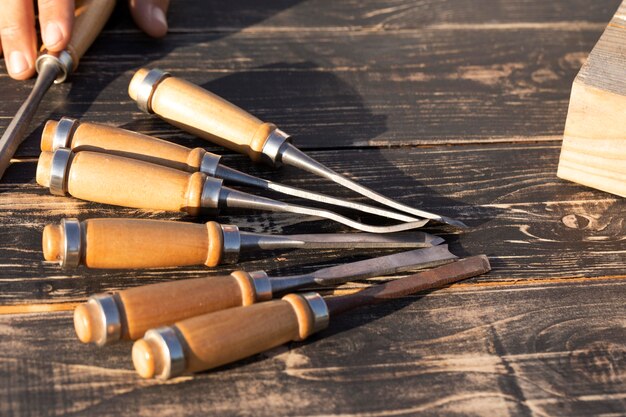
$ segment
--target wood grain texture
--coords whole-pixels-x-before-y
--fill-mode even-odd
[[[474,229],[462,235],[447,235],[454,253],[461,256],[485,253],[490,256],[494,269],[488,279],[495,280],[623,275],[626,256],[624,249],[625,229],[623,214],[626,209],[624,200],[554,178],[559,152],[559,145],[506,145],[393,149],[313,152],[312,156],[325,164],[399,200],[429,210],[435,210],[468,223]],[[51,263],[44,263],[40,248],[41,231],[46,223],[55,223],[64,217],[127,217],[172,219],[201,222],[209,218],[191,219],[174,214],[118,208],[73,199],[50,196],[46,190],[33,183],[34,163],[24,163],[21,171],[10,169],[5,177],[1,191],[6,198],[0,200],[0,234],[9,244],[0,248],[4,266],[0,271],[0,302],[8,305],[26,301],[53,302],[82,300],[91,292],[100,292],[180,277],[200,277],[210,272],[230,272],[232,265],[208,270],[204,267],[142,271],[95,271],[82,268],[68,272]],[[246,270],[268,269],[277,274],[313,271],[319,263],[334,264],[369,255],[376,255],[379,251],[350,251],[337,258],[337,252],[330,250],[300,250],[242,254],[240,266]],[[350,231],[330,222],[312,221],[285,214],[245,212],[217,218],[223,224],[236,224],[244,230],[287,234]],[[274,171],[255,165],[252,173],[295,186],[361,200],[339,187],[291,168]],[[250,172],[250,164],[245,156],[227,156],[224,164]]]
[[[418,26],[410,29],[362,30],[357,23],[354,30],[242,31],[176,31],[162,41],[152,42],[133,31],[110,29],[103,34],[83,63],[84,69],[74,74],[71,85],[57,86],[47,96],[33,125],[33,132],[20,150],[19,156],[37,155],[38,135],[46,118],[67,115],[115,125],[121,125],[166,138],[183,138],[185,145],[206,146],[166,124],[142,114],[125,93],[133,72],[142,65],[158,66],[209,89],[296,136],[297,145],[303,148],[335,146],[384,146],[389,143],[404,144],[509,141],[513,138],[536,140],[557,139],[561,137],[571,82],[587,54],[602,32],[603,25],[555,26],[549,24],[495,29],[489,26],[475,28]],[[8,81],[0,85],[0,95],[7,100],[0,113],[0,129],[4,129],[30,88],[29,84]],[[518,2],[515,7],[531,21],[533,12],[536,20],[545,21],[537,2]],[[446,2],[416,5],[414,13],[428,15],[428,10],[458,10]],[[494,22],[503,17],[495,11],[510,12],[512,8],[485,1],[485,6],[476,5],[476,10],[494,10]],[[291,16],[308,1],[286,7],[285,16]],[[590,15],[611,6],[586,6]],[[190,66],[201,55],[202,67]],[[342,12],[345,19],[350,19],[347,8]],[[386,7],[392,14],[397,3]],[[124,45],[124,54],[119,54],[119,45]],[[374,14],[379,7],[370,5]],[[271,27],[271,20],[262,20]]]
[[[574,81],[565,129],[558,171],[559,177],[621,196],[626,198],[626,129],[623,122],[626,117],[626,81],[623,76],[626,65],[626,2],[623,2]]]
[[[0,416],[111,415],[308,415],[367,416],[432,415],[577,416],[626,414],[624,308],[625,276],[625,200],[554,178],[572,81],[621,0],[341,0],[212,1],[173,2],[170,12],[170,36],[156,42],[137,31],[122,1],[109,24],[85,56],[70,83],[51,88],[36,116],[29,136],[0,185]],[[192,148],[208,144],[139,111],[126,92],[132,74],[142,66],[161,67],[216,93],[294,135],[296,144],[325,164],[403,202],[464,220],[473,227],[466,235],[454,235],[440,229],[457,255],[488,254],[494,270],[489,274],[426,296],[414,296],[347,314],[326,331],[304,343],[294,343],[215,371],[162,383],[140,380],[132,369],[129,343],[98,349],[78,343],[72,329],[71,308],[93,293],[232,271],[228,268],[191,267],[145,271],[64,271],[42,259],[40,238],[44,225],[68,217],[130,217],[203,223],[180,214],[126,209],[53,196],[34,182],[40,135],[45,119],[68,116],[152,134]],[[301,273],[382,253],[370,251],[278,251],[243,257],[240,268],[280,274]],[[235,213],[217,220],[255,232],[296,233],[348,231],[327,221],[308,221],[285,214]],[[362,201],[333,185],[293,169],[272,171],[217,148],[226,165],[288,184]],[[0,61],[0,131],[4,130],[33,84],[9,80]],[[378,278],[344,285],[335,291],[340,294],[383,280]]]
[[[4,415],[113,415],[123,413],[142,415],[161,415],[166,412],[183,416],[252,414],[257,415],[475,415],[496,414],[506,416],[551,415],[583,416],[602,413],[616,415],[624,414],[626,336],[623,325],[626,311],[620,296],[626,289],[625,283],[596,282],[567,285],[515,286],[451,289],[411,297],[352,312],[338,318],[329,328],[303,343],[292,343],[230,366],[192,377],[181,377],[166,383],[143,381],[135,374],[129,361],[130,343],[101,349],[80,345],[72,333],[71,313],[0,316],[0,346],[4,352],[0,360],[2,382],[0,409]]]

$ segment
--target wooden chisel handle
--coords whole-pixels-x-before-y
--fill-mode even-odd
[[[46,187],[51,187],[51,191],[61,194],[65,192],[77,198],[90,201],[120,206],[144,209],[187,212],[192,215],[197,215],[202,207],[201,200],[204,183],[207,179],[206,175],[198,172],[191,174],[178,170],[142,161],[101,153],[85,151],[69,155],[63,172],[53,176],[53,170],[59,167],[58,162],[70,152],[65,149],[59,149],[53,154],[49,152],[42,152],[38,162],[36,179],[39,184]],[[56,179],[61,178],[62,191],[57,191],[61,187]]]
[[[76,152],[81,151],[90,151],[103,152],[136,159],[191,172],[199,171],[203,158],[207,151],[201,148],[191,149],[171,142],[123,129],[109,126],[86,122],[79,122],[72,119],[64,118],[59,122],[52,120],[46,122],[41,139],[41,151],[53,152],[59,147],[67,147]],[[61,132],[57,130],[61,122]]]
[[[171,267],[203,264],[210,267],[218,265],[224,261],[224,231],[220,224],[212,221],[205,224],[199,224],[171,221],[140,219],[101,218],[103,219],[90,219],[80,222],[76,219],[65,219],[59,224],[49,224],[44,228],[42,242],[44,258],[48,261],[58,262],[64,267],[76,267],[83,264],[89,268],[121,269]],[[239,231],[233,226],[225,226],[227,233],[234,233],[238,238]]]
[[[170,123],[200,137],[240,153],[246,154],[255,161],[260,160],[263,154],[263,149],[271,134],[278,133],[276,126],[270,123],[265,123],[237,106],[198,86],[176,77],[166,77],[154,85],[151,93],[148,98],[147,108]],[[141,100],[142,83],[148,73],[148,69],[139,69],[129,84],[129,95],[135,101]]]
[[[76,18],[74,24],[70,41],[66,49],[72,58],[73,64],[73,69],[76,69],[81,58],[94,41],[106,23],[112,13],[115,6],[115,0],[78,0],[76,4],[75,14]]]
[[[303,340],[315,332],[324,329],[328,324],[328,316],[324,300],[316,293],[290,294],[281,299],[257,304],[251,306],[234,308],[191,318],[178,322],[173,326],[148,331],[143,338],[135,342],[132,352],[133,363],[138,373],[145,378],[157,377],[165,379],[186,372],[195,372],[214,368],[244,358],[291,341]]]
[[[174,281],[142,286],[124,290],[114,294],[106,294],[94,296],[76,308],[74,314],[74,324],[77,337],[84,343],[108,344],[121,339],[136,339],[142,337],[148,329],[171,324],[183,319],[238,306],[247,306],[272,297],[258,295],[252,275],[242,271],[235,271],[231,275]]]

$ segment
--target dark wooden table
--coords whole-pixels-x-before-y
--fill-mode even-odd
[[[70,83],[52,88],[41,107],[29,136],[0,185],[0,416],[110,415],[174,416],[191,415],[416,415],[622,415],[626,414],[625,199],[556,179],[555,173],[572,80],[620,2],[616,0],[429,0],[279,0],[265,3],[252,0],[174,2],[170,13],[171,31],[165,40],[154,41],[136,30],[122,5],[87,55]],[[44,120],[66,115],[127,128],[224,153],[227,164],[275,180],[360,201],[359,197],[291,168],[272,171],[210,145],[140,112],[125,92],[132,73],[141,66],[160,67],[210,89],[293,134],[297,145],[328,165],[401,201],[464,220],[474,228],[461,236],[441,231],[457,255],[489,254],[494,270],[489,274],[433,293],[417,295],[339,317],[327,330],[305,342],[290,344],[216,371],[159,382],[141,380],[131,368],[129,343],[100,349],[79,344],[73,332],[71,309],[92,293],[207,274],[204,268],[133,271],[65,271],[42,260],[40,240],[44,225],[67,217],[126,217],[193,220],[175,214],[124,209],[53,196],[34,182],[38,142]],[[245,258],[240,267],[282,273],[300,272],[374,255],[349,251],[281,252]],[[346,231],[333,223],[280,214],[245,213],[218,218],[247,230],[286,233]],[[11,81],[2,67],[0,78],[0,130],[4,130],[33,83]],[[339,293],[368,283],[359,282],[340,287]]]

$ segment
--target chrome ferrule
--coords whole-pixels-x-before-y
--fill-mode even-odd
[[[169,327],[162,327],[155,329],[148,330],[142,338],[147,341],[154,341],[159,348],[161,353],[162,367],[161,372],[155,377],[159,379],[167,379],[181,375],[185,372],[186,363],[183,344],[179,338],[182,338],[176,330],[175,326]]]
[[[60,262],[61,268],[75,268],[80,265],[82,256],[83,240],[82,230],[80,221],[75,218],[66,218],[61,220],[61,228],[63,239],[63,256]]]
[[[159,69],[153,69],[148,72],[139,85],[137,91],[137,97],[136,101],[139,108],[144,112],[149,113],[153,113],[151,102],[154,92],[160,82],[171,76],[168,72],[163,71]]]
[[[206,177],[202,190],[200,204],[201,202],[202,211],[207,214],[214,215],[219,212],[220,195],[221,195],[222,186],[223,180],[211,177]]]
[[[59,70],[59,72],[54,82],[56,84],[63,83],[72,72],[73,71],[74,63],[72,57],[66,50],[59,52],[51,52],[45,49],[42,54],[37,59],[35,65],[37,73],[41,72],[44,63],[51,62],[57,66]]]
[[[301,294],[301,295],[305,300],[308,304],[314,316],[314,322],[313,331],[316,332],[320,331],[328,327],[329,321],[329,311],[326,303],[321,295],[317,293],[313,292]]]
[[[73,152],[67,148],[59,148],[54,152],[51,163],[50,174],[50,192],[54,195],[64,196],[67,192],[67,176],[71,159],[73,156]]]
[[[241,248],[241,238],[239,230],[237,226],[233,225],[220,225],[222,230],[223,242],[223,253],[221,263],[232,264],[238,261]]]
[[[271,300],[273,296],[272,287],[272,283],[267,275],[266,271],[254,271],[248,273],[252,279],[252,284],[254,284],[254,289],[255,299],[257,302],[262,301],[267,301]]]
[[[206,152],[203,156],[201,161],[200,168],[200,172],[212,177],[215,177],[220,162],[221,156],[210,152]]]
[[[273,166],[277,167],[281,165],[281,149],[285,142],[290,142],[290,136],[281,130],[279,129],[274,129],[269,135],[264,145],[262,150],[263,156],[263,161]]]
[[[55,151],[60,148],[69,148],[73,135],[75,131],[78,127],[80,123],[79,121],[73,118],[67,117],[62,117],[58,122],[53,135],[52,142],[52,151]]]
[[[114,295],[110,294],[98,294],[90,297],[87,302],[96,306],[100,314],[99,318],[101,332],[96,339],[95,342],[98,346],[103,346],[119,340],[121,339],[122,326],[121,315]]]

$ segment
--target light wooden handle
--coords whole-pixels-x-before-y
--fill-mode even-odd
[[[139,219],[112,219],[89,219],[81,222],[82,242],[81,259],[80,263],[90,268],[98,268],[121,269],[171,267],[203,264],[212,267],[220,264],[223,256],[223,236],[221,226],[215,222],[209,222],[205,224],[198,224],[170,221]],[[65,230],[59,225],[50,224],[45,227],[42,238],[44,258],[48,261],[57,261],[64,265]]]
[[[291,341],[303,340],[314,332],[314,315],[304,298],[300,295],[290,294],[282,299],[260,303],[246,307],[240,307],[195,317],[176,323],[176,332],[184,339],[185,353],[185,372],[195,372],[210,369],[250,356]],[[162,373],[162,348],[152,340],[144,338],[134,343],[132,355],[135,368],[142,377],[149,378]]]
[[[111,15],[115,6],[115,0],[80,0],[76,2],[75,20],[70,41],[66,49],[72,58],[75,69],[83,55],[97,37]]]
[[[238,107],[214,94],[182,79],[169,77],[159,83],[152,95],[151,102],[152,111],[170,123],[200,137],[240,153],[246,154],[252,159],[257,161],[261,158],[263,148],[271,132],[275,130],[276,126],[270,123],[265,123]],[[133,100],[137,100],[139,86],[149,70],[141,68],[134,76],[129,86],[129,95]]]
[[[142,337],[148,329],[172,324],[180,320],[233,307],[250,305],[256,302],[253,280],[245,271],[234,271],[232,275],[182,280],[142,286],[121,291],[115,295],[120,316],[124,318],[120,338],[134,340]],[[102,322],[102,312],[98,310],[97,305],[89,302],[78,306],[74,313],[75,330],[79,339],[85,343],[95,342],[101,332]]]
[[[171,142],[119,128],[86,122],[80,122],[72,135],[70,142],[67,146],[76,152],[81,151],[91,151],[102,152],[137,159],[181,170],[193,172],[199,171],[203,156],[208,152],[201,148],[191,149]],[[41,151],[53,151],[53,138],[58,122],[50,119],[45,125],[41,139]]]
[[[174,169],[123,157],[93,152],[85,151],[74,154],[67,177],[67,192],[74,197],[90,201],[127,207],[146,209],[172,211],[183,211],[196,216],[201,209],[201,195],[206,176],[198,172],[190,174]],[[52,154],[48,152],[42,152],[37,166],[37,182],[46,187],[50,187],[50,174]]]

